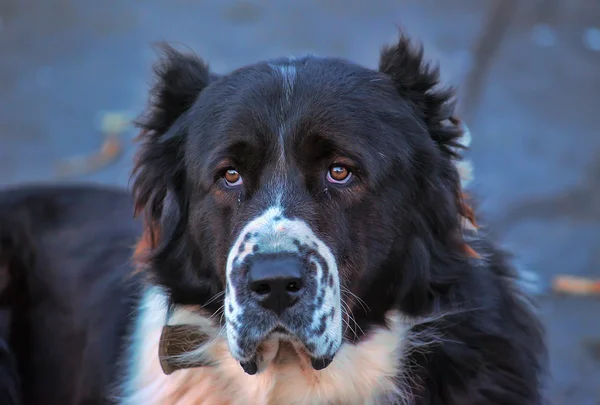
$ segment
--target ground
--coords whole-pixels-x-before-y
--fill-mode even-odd
[[[427,55],[441,64],[444,82],[460,87],[461,111],[471,127],[474,139],[469,155],[476,169],[472,190],[477,197],[482,221],[515,255],[522,267],[538,273],[544,286],[558,273],[600,277],[600,13],[600,3],[587,0],[505,0],[499,8],[501,15],[490,21],[486,15],[494,0],[380,0],[374,1],[342,0],[290,2],[282,0],[243,2],[236,1],[148,0],[141,2],[130,0],[3,0],[0,9],[0,185],[29,181],[60,181],[56,168],[57,160],[94,152],[103,141],[99,130],[104,111],[137,114],[144,105],[152,60],[156,57],[150,44],[164,40],[185,44],[208,61],[217,73],[266,58],[311,53],[344,57],[375,68],[380,47],[395,38],[398,25],[424,43]],[[600,361],[600,301],[592,298],[560,297],[546,293],[540,297],[540,310],[548,328],[552,374],[548,393],[553,404],[600,404]],[[115,163],[92,174],[72,179],[127,185],[133,149],[130,143],[134,131],[125,131],[126,151]],[[485,27],[492,28],[503,18],[508,22],[503,37],[492,32],[479,49],[488,57],[488,70],[473,50]],[[494,54],[494,35],[500,41]]]

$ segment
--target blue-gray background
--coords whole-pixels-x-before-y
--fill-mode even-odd
[[[444,82],[459,86],[465,104],[460,105],[474,135],[470,157],[475,165],[474,187],[485,223],[517,257],[522,267],[540,274],[542,286],[558,274],[600,276],[600,3],[596,0],[355,0],[303,1],[265,0],[252,2],[205,0],[1,0],[0,5],[0,185],[32,181],[57,181],[55,167],[58,160],[96,151],[103,142],[98,123],[105,111],[139,112],[145,103],[151,65],[156,55],[150,44],[163,40],[184,44],[209,61],[214,71],[221,73],[261,59],[311,52],[321,55],[341,56],[375,68],[380,47],[396,38],[397,24],[424,43],[427,55],[441,63]],[[557,297],[552,294],[541,295],[541,311],[548,329],[553,379],[548,383],[552,404],[600,404],[600,303],[594,298]],[[131,164],[133,129],[125,131],[126,151],[114,164],[92,174],[72,179],[126,185]],[[500,4],[492,19],[488,14],[494,3]],[[474,51],[481,42],[482,58]]]

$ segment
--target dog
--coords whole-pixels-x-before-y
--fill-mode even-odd
[[[234,405],[542,404],[546,354],[544,332],[531,301],[521,289],[508,255],[477,228],[464,195],[457,167],[464,128],[454,117],[454,91],[439,87],[439,71],[424,60],[423,51],[402,34],[396,44],[383,48],[377,71],[340,59],[310,56],[277,59],[246,66],[225,75],[214,75],[203,60],[165,45],[155,68],[155,79],[147,109],[137,121],[140,145],[133,170],[131,198],[123,191],[87,186],[54,186],[6,191],[1,205],[5,223],[3,269],[14,291],[27,291],[28,302],[18,303],[14,292],[7,301],[15,316],[7,342],[17,359],[23,393],[38,396],[24,403],[117,403],[123,405],[177,404]],[[141,222],[127,216],[132,210]]]

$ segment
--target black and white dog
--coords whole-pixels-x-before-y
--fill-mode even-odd
[[[6,191],[0,202],[5,218],[3,267],[13,289],[27,292],[28,302],[10,303],[16,309],[8,342],[16,354],[27,404],[101,403],[107,397],[122,405],[237,405],[540,404],[545,363],[544,332],[502,251],[462,222],[472,216],[463,198],[457,166],[462,128],[453,117],[452,91],[438,88],[438,71],[423,61],[423,53],[402,36],[396,44],[383,50],[377,72],[340,59],[312,57],[273,60],[245,67],[223,76],[213,75],[202,60],[167,47],[156,69],[156,82],[147,111],[138,122],[142,144],[135,164],[132,202],[125,193],[82,186]],[[37,258],[30,271],[21,253],[24,243]],[[129,206],[143,217],[143,227],[127,216]],[[127,249],[141,234],[130,266]],[[62,305],[35,307],[46,298]],[[65,334],[72,338],[69,345],[58,339]],[[55,350],[52,360],[42,356]]]

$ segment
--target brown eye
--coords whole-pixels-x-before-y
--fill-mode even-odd
[[[327,180],[333,183],[343,184],[348,182],[350,179],[352,174],[348,168],[342,165],[334,165],[330,167],[330,168],[327,174]]]
[[[234,169],[228,169],[224,174],[223,176],[225,181],[227,185],[232,186],[236,186],[242,184],[242,178],[238,171]]]

